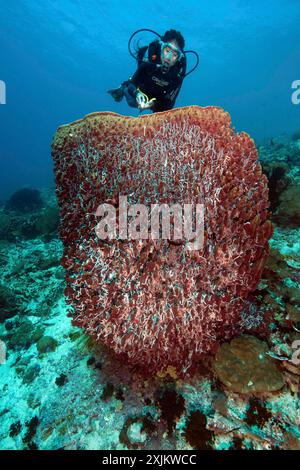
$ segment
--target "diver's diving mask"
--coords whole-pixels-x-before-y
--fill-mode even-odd
[[[183,54],[181,50],[170,43],[166,43],[162,41],[160,41],[161,45],[161,54],[162,60],[166,60],[166,61],[169,65],[173,65],[179,60],[182,58]]]

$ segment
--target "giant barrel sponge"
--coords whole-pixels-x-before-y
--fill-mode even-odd
[[[119,357],[150,375],[165,370],[170,366],[176,369],[178,375],[185,376],[203,354],[215,351],[220,342],[230,339],[241,330],[241,315],[245,316],[249,307],[249,294],[257,287],[269,249],[268,241],[272,233],[272,225],[269,220],[267,179],[262,172],[253,140],[244,132],[237,134],[231,126],[230,115],[220,108],[191,106],[135,118],[108,112],[99,112],[87,115],[82,119],[58,128],[51,148],[55,164],[56,187],[61,216],[60,236],[64,245],[62,264],[66,271],[66,298],[73,308],[73,324],[80,326],[96,341],[111,348]],[[163,239],[128,240],[124,239],[99,239],[95,228],[99,220],[95,212],[100,204],[109,203],[116,207],[120,195],[126,195],[130,204],[175,203],[198,203],[204,205],[204,235],[201,249],[187,250],[185,242]]]

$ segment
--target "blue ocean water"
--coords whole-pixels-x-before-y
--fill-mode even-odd
[[[130,34],[140,28],[151,28],[161,34],[171,28],[181,31],[186,41],[186,49],[194,49],[200,54],[200,65],[184,82],[176,106],[195,104],[203,106],[212,105],[223,106],[231,115],[236,130],[244,130],[260,141],[283,132],[294,132],[300,128],[300,107],[291,103],[291,83],[299,78],[300,46],[299,37],[300,3],[295,0],[214,0],[210,2],[203,0],[154,1],[143,4],[137,0],[124,1],[74,0],[13,0],[0,3],[0,44],[1,52],[0,79],[6,83],[6,105],[0,105],[0,142],[1,172],[0,199],[6,199],[8,195],[21,186],[37,186],[53,184],[52,160],[50,154],[50,142],[58,125],[70,122],[92,112],[108,110],[131,115],[137,112],[123,103],[115,103],[107,93],[107,89],[116,87],[135,71],[135,62],[128,54],[127,43]],[[144,35],[144,40],[153,38]]]

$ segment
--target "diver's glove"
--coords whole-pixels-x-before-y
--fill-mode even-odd
[[[136,101],[139,109],[142,110],[148,109],[151,108],[156,100],[156,98],[152,98],[150,101],[149,99],[146,94],[145,94],[138,89],[138,91],[136,95]]]
[[[124,92],[122,84],[119,88],[115,89],[108,90],[107,93],[108,93],[113,97],[116,102],[120,102],[123,98],[124,96]]]

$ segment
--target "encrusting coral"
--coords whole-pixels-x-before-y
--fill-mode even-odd
[[[253,140],[245,133],[236,134],[231,127],[230,115],[220,108],[192,106],[135,118],[108,112],[91,114],[80,120],[58,128],[52,146],[61,219],[60,236],[64,244],[62,263],[66,270],[67,287],[65,293],[74,310],[73,323],[84,328],[89,335],[113,349],[120,357],[140,367],[149,375],[173,366],[179,375],[184,375],[202,354],[216,350],[220,341],[228,340],[241,330],[240,316],[247,314],[249,293],[256,289],[269,250],[268,241],[272,233],[272,225],[269,219],[267,177],[263,175]],[[116,207],[120,195],[127,196],[130,204],[183,204],[187,203],[204,204],[204,241],[201,250],[187,250],[185,243],[170,239],[114,240],[100,240],[95,231],[98,221],[95,211],[100,204],[109,203]]]
[[[244,394],[249,393],[255,394],[265,392],[273,392],[282,388],[284,384],[283,376],[272,359],[267,355],[269,348],[266,343],[253,336],[247,335],[243,335],[235,338],[229,343],[224,343],[217,352],[214,364],[215,371],[219,379],[231,390],[235,392]]]

